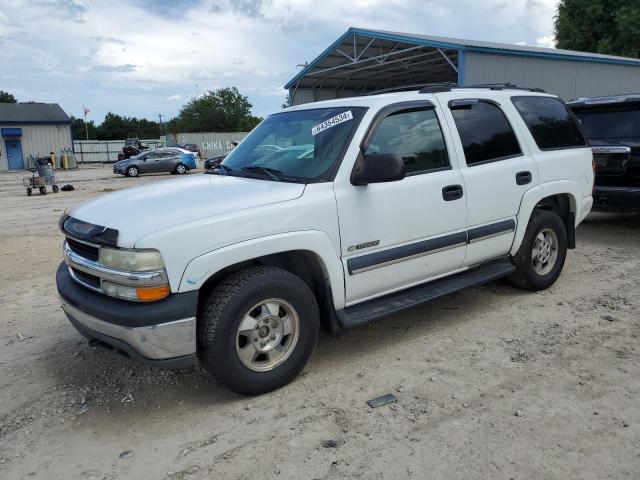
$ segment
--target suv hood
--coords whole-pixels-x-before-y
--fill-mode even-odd
[[[114,192],[84,203],[71,209],[67,213],[72,217],[90,223],[118,230],[118,246],[132,248],[138,239],[153,232],[185,222],[295,199],[303,194],[305,185],[292,183],[267,181],[256,179],[205,174],[201,174],[158,182]]]

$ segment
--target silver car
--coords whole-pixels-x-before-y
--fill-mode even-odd
[[[146,173],[168,172],[178,174],[184,174],[192,169],[197,168],[197,160],[194,153],[178,148],[159,148],[144,152],[128,159],[116,162],[113,167],[114,174],[120,174],[132,177],[136,177],[141,174]]]

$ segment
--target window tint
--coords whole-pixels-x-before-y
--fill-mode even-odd
[[[588,139],[605,139],[636,138],[640,137],[640,105],[636,104],[634,105],[592,109],[576,110],[574,112],[578,119],[584,133]]]
[[[430,109],[402,111],[392,114],[384,119],[378,126],[367,149],[366,154],[380,153],[395,154],[403,159],[405,166],[405,170],[407,174],[449,167],[449,163],[445,144],[441,129],[434,110]]]
[[[580,147],[586,144],[573,116],[562,102],[554,98],[546,97],[515,97],[511,100],[522,117],[537,145],[541,150]]]
[[[452,101],[450,106],[462,143],[467,164],[471,166],[482,163],[520,155],[522,154],[518,141],[506,117],[500,108],[496,105],[487,101],[475,100]]]

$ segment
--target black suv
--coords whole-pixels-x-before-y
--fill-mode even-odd
[[[568,105],[577,117],[584,133],[593,148],[596,171],[594,197],[594,209],[605,210],[640,209],[640,94],[629,94],[603,97],[596,97],[569,102]]]

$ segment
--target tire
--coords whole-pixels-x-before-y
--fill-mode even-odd
[[[59,189],[60,188],[56,185],[53,185],[52,188],[53,193],[58,193]]]
[[[39,188],[39,192],[41,195],[45,195],[47,194],[46,187],[44,186],[40,186]]]
[[[176,166],[175,171],[175,173],[180,174],[186,174],[188,170],[186,166],[184,164],[180,163]]]
[[[32,190],[31,188],[27,188],[26,191],[27,196],[31,196],[32,194]]]
[[[555,283],[563,268],[567,251],[567,234],[566,227],[560,216],[553,212],[544,210],[534,210],[528,225],[521,246],[512,261],[518,269],[510,278],[511,282],[519,288],[536,291],[548,288]]]
[[[320,323],[318,306],[311,290],[300,278],[287,271],[273,267],[251,267],[233,274],[216,286],[204,303],[200,311],[198,322],[198,355],[205,368],[215,377],[232,391],[244,395],[258,395],[277,389],[291,382],[302,370],[313,353],[318,339]],[[262,353],[254,347],[272,349],[267,353]],[[249,328],[244,335],[240,333],[240,327]],[[287,336],[285,323],[289,325]],[[267,328],[260,322],[266,322]],[[260,347],[263,341],[267,344]]]
[[[139,175],[139,171],[138,167],[134,166],[130,166],[126,168],[126,176],[131,177],[136,177]]]

